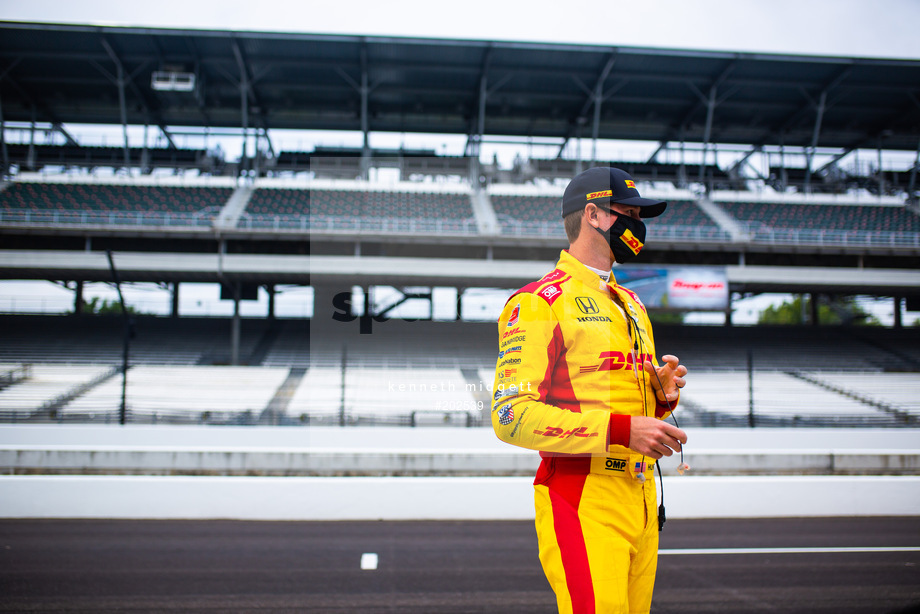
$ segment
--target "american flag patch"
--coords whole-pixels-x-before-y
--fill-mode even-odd
[[[510,405],[506,405],[498,409],[499,424],[503,425],[507,425],[511,423],[514,419],[514,415],[513,410]]]

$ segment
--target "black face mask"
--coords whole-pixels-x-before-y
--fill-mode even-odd
[[[607,230],[595,229],[607,240],[616,262],[623,263],[635,257],[642,249],[646,236],[646,226],[642,221],[622,214],[617,214],[617,221]]]

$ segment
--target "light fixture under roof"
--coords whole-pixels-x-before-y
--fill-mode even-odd
[[[154,71],[151,78],[151,87],[157,91],[166,91],[189,92],[195,91],[196,77],[195,73],[166,70]]]

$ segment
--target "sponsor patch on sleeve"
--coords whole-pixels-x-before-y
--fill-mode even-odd
[[[557,284],[551,284],[540,290],[537,294],[551,305],[561,296],[562,292],[561,287]]]
[[[520,303],[518,303],[513,309],[509,318],[507,325],[507,327],[511,327],[515,326],[518,322],[520,313]]]
[[[514,417],[514,413],[511,404],[506,404],[498,409],[497,412],[500,425],[508,425],[513,421]]]

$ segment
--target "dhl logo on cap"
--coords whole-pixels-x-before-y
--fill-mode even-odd
[[[603,190],[605,191],[594,192],[586,195],[586,200],[590,201],[591,200],[598,198],[608,197],[612,197],[612,190]]]
[[[635,182],[632,180],[625,180],[625,183],[627,187],[632,189],[636,189]]]

